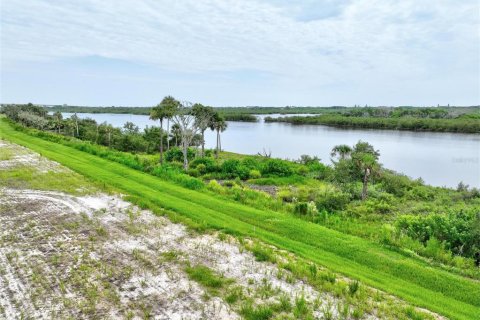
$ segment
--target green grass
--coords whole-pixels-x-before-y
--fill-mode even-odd
[[[91,182],[78,174],[70,172],[58,172],[52,171],[44,172],[40,172],[30,167],[24,167],[20,166],[6,170],[0,170],[0,187],[29,189],[55,191],[59,191],[77,195],[89,194],[98,189],[93,187]]]
[[[232,283],[232,280],[217,274],[211,269],[205,266],[201,265],[194,266],[186,266],[185,270],[191,280],[193,280],[197,282],[203,286],[212,294],[217,295],[219,290]]]
[[[414,304],[455,319],[473,319],[478,316],[480,305],[480,286],[478,282],[431,267],[421,260],[405,256],[359,238],[341,233],[282,213],[260,210],[229,201],[223,200],[211,195],[187,189],[144,173],[129,168],[123,165],[62,145],[47,141],[16,131],[5,120],[0,120],[0,136],[19,144],[40,152],[45,156],[61,163],[81,174],[95,181],[100,181],[141,200],[143,204],[157,211],[161,208],[169,209],[184,219],[206,227],[221,229],[227,232],[257,238],[280,248],[288,250],[299,256],[372,286],[393,294]]]
[[[10,150],[6,148],[1,148],[0,151],[0,161],[2,161],[9,160],[13,158],[13,152]]]

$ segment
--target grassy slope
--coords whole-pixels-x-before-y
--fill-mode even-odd
[[[32,149],[53,160],[57,161],[94,180],[104,182],[129,194],[138,197],[156,207],[161,207],[169,209],[192,220],[212,227],[221,228],[240,234],[253,236],[346,275],[398,296],[415,304],[457,319],[475,319],[480,309],[480,283],[430,267],[422,262],[388,250],[364,240],[337,232],[284,214],[259,210],[223,200],[198,192],[189,190],[110,161],[61,145],[50,142],[15,131],[4,121],[0,119],[0,136]]]

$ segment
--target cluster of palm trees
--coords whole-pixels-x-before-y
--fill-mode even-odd
[[[217,137],[216,150],[215,154],[217,158],[221,147],[220,133],[226,130],[227,124],[223,117],[211,107],[205,106],[199,103],[192,104],[188,102],[182,102],[171,96],[166,96],[160,103],[151,109],[150,119],[160,121],[160,163],[163,164],[164,160],[164,145],[163,145],[164,131],[163,126],[165,119],[167,123],[166,133],[170,135],[170,122],[175,123],[172,127],[172,133],[174,136],[177,144],[180,137],[184,156],[184,169],[188,168],[187,152],[194,138],[197,134],[201,134],[201,156],[203,157],[205,153],[205,142],[204,135],[206,130],[210,129],[217,132]],[[167,149],[170,148],[169,138],[167,140]]]

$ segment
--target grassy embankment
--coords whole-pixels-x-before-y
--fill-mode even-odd
[[[139,199],[153,209],[165,208],[177,213],[180,217],[201,225],[225,230],[232,233],[254,237],[292,252],[300,256],[407,300],[417,305],[456,319],[472,319],[477,316],[480,305],[480,286],[478,282],[429,267],[425,263],[388,250],[364,240],[337,232],[293,217],[286,214],[259,210],[224,200],[199,192],[189,190],[118,164],[74,149],[66,146],[46,141],[14,130],[3,119],[0,123],[0,136],[39,152],[45,156],[59,162],[92,179],[112,186]]]

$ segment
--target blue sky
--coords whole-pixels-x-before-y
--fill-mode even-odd
[[[303,105],[440,105],[480,105],[480,6],[477,0],[448,1],[330,0],[304,1],[270,0],[221,1],[217,0],[190,0],[168,1],[155,0],[77,1],[55,0],[1,0],[1,35],[0,102],[30,102],[46,104],[108,105],[150,106],[157,103],[168,93],[180,99],[217,106],[263,105],[268,106]]]

